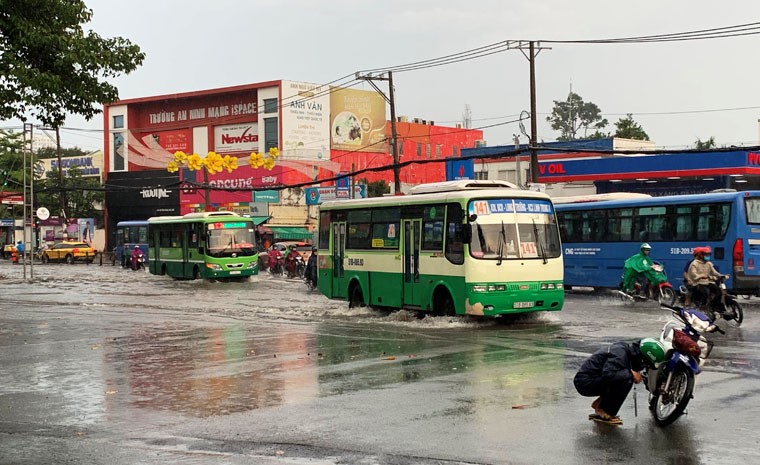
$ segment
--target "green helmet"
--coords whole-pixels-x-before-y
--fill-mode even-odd
[[[642,243],[640,247],[641,250],[647,249],[651,249],[652,247],[647,243]]]
[[[645,361],[653,366],[664,361],[666,357],[665,354],[665,350],[662,344],[659,340],[652,338],[643,338],[640,342],[639,349]]]

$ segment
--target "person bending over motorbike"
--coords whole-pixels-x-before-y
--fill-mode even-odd
[[[144,254],[143,253],[139,247],[140,246],[135,245],[131,253],[130,258],[130,264],[131,268],[135,270],[139,268],[139,262],[140,256]]]
[[[625,261],[622,287],[622,291],[630,294],[634,291],[636,282],[640,280],[645,280],[648,285],[651,286],[659,284],[659,280],[656,273],[652,268],[653,262],[650,256],[651,246],[647,243],[642,243],[640,247],[640,252],[630,257]],[[649,294],[651,289],[644,289]]]
[[[647,366],[648,361],[644,354],[659,350],[663,351],[659,341],[651,338],[646,338],[632,343],[622,342],[614,343],[597,351],[584,361],[574,378],[573,383],[578,393],[587,397],[598,397],[590,404],[595,411],[588,418],[616,425],[621,425],[622,421],[617,414],[635,382],[637,384],[642,381],[641,371]]]
[[[714,280],[722,276],[715,268],[711,261],[711,251],[710,247],[697,247],[694,251],[694,259],[689,266],[687,275],[688,285],[692,287],[693,300],[701,302],[708,303],[711,295],[720,295],[720,290]]]

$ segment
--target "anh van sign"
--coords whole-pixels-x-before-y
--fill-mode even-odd
[[[215,142],[214,146],[217,153],[244,152],[258,151],[259,146],[258,137],[258,123],[247,123],[235,125],[219,126],[214,128],[215,136]]]

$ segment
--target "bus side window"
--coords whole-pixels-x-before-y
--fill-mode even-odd
[[[464,263],[464,226],[462,223],[463,216],[460,204],[449,204],[447,208],[446,223],[446,237],[445,256],[451,263],[460,265]]]

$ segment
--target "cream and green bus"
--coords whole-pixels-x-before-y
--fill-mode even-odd
[[[494,316],[512,313],[561,310],[564,301],[562,249],[553,205],[548,195],[519,189],[513,184],[501,181],[452,181],[417,186],[411,190],[410,195],[326,202],[320,206],[318,287],[328,298],[348,300],[349,305],[412,309],[443,315],[460,314]]]
[[[245,278],[258,274],[258,254],[255,244],[255,226],[250,218],[240,216],[232,212],[210,212],[190,213],[183,216],[168,216],[152,217],[148,219],[149,270],[152,274],[167,275],[179,279],[232,279]]]

